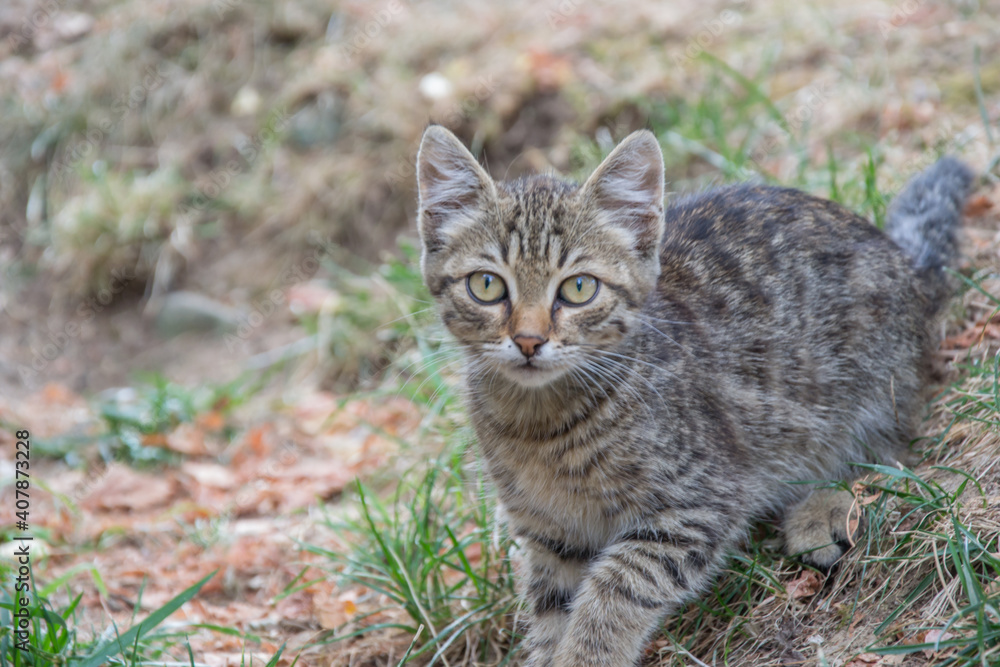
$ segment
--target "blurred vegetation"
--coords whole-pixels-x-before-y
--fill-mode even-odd
[[[671,190],[679,193],[726,181],[760,179],[796,186],[836,199],[880,223],[889,197],[914,168],[904,156],[917,152],[925,164],[946,150],[982,161],[997,156],[991,127],[1000,53],[995,42],[973,39],[977,50],[927,33],[920,67],[900,59],[899,83],[885,72],[889,57],[879,47],[910,48],[906,14],[887,27],[873,20],[860,31],[846,29],[852,19],[807,8],[786,11],[772,26],[773,9],[740,2],[682,9],[688,20],[651,2],[620,13],[612,5],[539,7],[523,0],[502,6],[466,3],[459,10],[395,0],[375,5],[345,0],[215,0],[171,0],[168,11],[148,11],[139,3],[98,0],[55,12],[42,3],[15,0],[0,13],[0,52],[10,76],[0,77],[0,261],[5,291],[28,304],[50,297],[57,312],[113,288],[120,274],[129,276],[113,298],[149,317],[174,291],[193,291],[244,311],[275,279],[276,267],[306,251],[317,234],[332,248],[319,277],[344,294],[334,327],[318,320],[330,382],[342,388],[374,376],[400,348],[392,326],[373,337],[355,335],[403,314],[384,311],[377,275],[395,260],[415,263],[396,238],[412,235],[414,159],[419,136],[428,121],[442,122],[458,133],[499,177],[546,170],[581,177],[628,132],[649,126],[664,144]],[[966,11],[960,19],[967,30],[989,34],[984,12]],[[868,60],[846,59],[837,50],[849,46],[871,54]],[[941,85],[929,89],[904,78],[914,72]],[[781,39],[760,40],[761,24]],[[420,278],[413,270],[394,285]]]

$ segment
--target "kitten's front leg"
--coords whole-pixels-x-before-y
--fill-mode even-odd
[[[587,563],[586,557],[572,555],[563,550],[548,548],[543,544],[529,543],[526,547],[526,563],[529,574],[525,594],[531,608],[531,617],[524,647],[528,654],[527,667],[552,667],[556,649],[566,630],[571,605],[582,580]]]
[[[637,663],[648,640],[663,618],[684,601],[705,587],[731,543],[732,530],[723,530],[726,524],[732,525],[732,517],[707,521],[674,523],[673,531],[650,527],[626,536],[606,549],[588,571],[574,602],[567,630],[556,651],[555,667],[631,667]]]

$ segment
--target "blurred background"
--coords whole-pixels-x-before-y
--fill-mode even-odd
[[[795,186],[838,201],[880,225],[888,202],[907,179],[947,152],[965,158],[982,177],[968,212],[967,285],[946,326],[945,362],[996,349],[1000,331],[995,316],[1000,144],[1000,3],[996,0],[605,2],[516,0],[500,3],[436,0],[5,0],[0,8],[0,426],[31,431],[40,485],[35,516],[43,581],[69,583],[84,596],[78,611],[97,629],[158,609],[204,574],[222,570],[181,615],[210,629],[144,643],[135,655],[166,655],[186,645],[206,664],[235,664],[245,650],[269,660],[288,641],[304,664],[398,664],[409,646],[416,662],[499,664],[516,644],[509,579],[463,451],[469,440],[456,391],[458,361],[447,344],[419,279],[414,162],[421,132],[432,121],[454,130],[498,179],[545,171],[580,180],[630,131],[650,127],[664,146],[669,196],[734,181],[753,180]],[[728,583],[747,603],[731,615],[690,616],[678,641],[710,663],[720,646],[700,628],[729,627],[768,600],[771,585]],[[800,627],[771,626],[750,643],[754,664],[797,664],[817,656]],[[99,631],[74,638],[79,655],[91,655],[103,641]],[[764,555],[776,582],[798,576],[776,556]],[[843,665],[861,645],[827,637]],[[392,536],[414,560],[413,578],[391,553]],[[356,477],[389,503],[374,511]],[[673,644],[664,639],[652,659],[671,665]],[[403,584],[414,578],[437,582],[417,592]],[[14,470],[5,434],[4,475]],[[427,477],[428,460],[448,474]],[[446,521],[417,520],[422,509]]]
[[[389,304],[377,298],[363,305],[344,295],[346,275],[368,277],[389,255],[410,263],[414,238],[414,160],[420,134],[429,121],[442,123],[457,133],[499,178],[546,170],[578,178],[629,131],[650,126],[664,142],[671,192],[686,191],[733,179],[761,178],[829,193],[828,164],[840,171],[841,199],[872,216],[863,181],[888,193],[937,152],[957,152],[982,169],[990,162],[1000,76],[995,8],[975,2],[823,3],[632,3],[626,11],[611,3],[447,3],[212,0],[207,2],[13,2],[0,9],[0,77],[4,113],[0,124],[0,261],[4,270],[0,379],[10,390],[58,381],[77,391],[97,391],[124,382],[137,371],[163,371],[184,380],[231,379],[251,357],[298,338],[297,328],[319,313],[362,334],[320,344],[328,384],[347,388],[379,371],[388,342],[368,335]],[[210,326],[239,340],[203,335]],[[285,302],[270,303],[276,289]]]

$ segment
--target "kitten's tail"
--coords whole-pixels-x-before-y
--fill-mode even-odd
[[[973,173],[965,164],[952,157],[944,157],[910,181],[892,203],[888,215],[886,230],[891,239],[910,257],[915,268],[924,276],[934,311],[940,308],[951,292],[945,268],[954,266],[958,257],[958,244],[957,233],[965,203],[973,185]]]

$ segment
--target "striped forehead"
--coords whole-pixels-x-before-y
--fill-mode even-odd
[[[575,218],[571,200],[576,186],[543,176],[501,185],[503,204],[501,208],[500,252],[506,264],[513,267],[523,264],[530,266],[534,264],[556,262],[567,249],[566,235]]]

